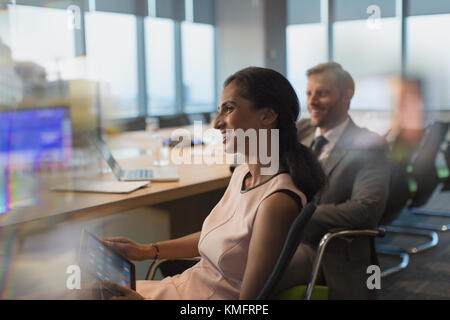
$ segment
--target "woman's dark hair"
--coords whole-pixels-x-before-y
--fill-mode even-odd
[[[240,95],[244,98],[252,102],[255,109],[269,108],[273,109],[278,115],[278,126],[280,138],[279,144],[280,156],[280,164],[288,170],[292,178],[295,185],[306,195],[308,202],[312,200],[317,192],[321,190],[325,183],[325,176],[320,164],[317,159],[310,150],[299,142],[298,137],[296,123],[300,113],[299,101],[294,89],[286,78],[278,72],[270,69],[254,67],[250,67],[239,71],[228,78],[224,84],[224,88],[235,81],[238,86]]]

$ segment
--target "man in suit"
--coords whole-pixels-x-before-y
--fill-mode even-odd
[[[317,247],[322,236],[332,229],[359,229],[376,227],[385,207],[388,194],[389,174],[385,152],[387,147],[385,140],[378,135],[356,125],[348,115],[349,106],[355,90],[354,80],[338,63],[330,62],[308,69],[307,106],[311,119],[303,120],[297,124],[300,142],[311,148],[318,157],[327,177],[327,186],[317,198],[318,207],[306,229],[305,240],[299,247],[278,288],[283,289],[300,284],[305,284],[309,282]],[[367,284],[367,266],[378,263],[373,251],[373,239],[362,237],[350,239],[335,239],[331,241],[325,253],[319,277],[329,287],[329,299],[366,299],[374,297],[374,292],[368,291]]]

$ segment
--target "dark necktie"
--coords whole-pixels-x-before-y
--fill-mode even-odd
[[[312,146],[312,150],[314,154],[318,157],[319,157],[321,153],[324,146],[329,142],[326,138],[322,136],[317,136],[319,137],[316,137]]]

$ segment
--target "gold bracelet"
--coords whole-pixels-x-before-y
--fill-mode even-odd
[[[159,255],[159,248],[157,244],[152,243],[151,246],[155,248],[156,254],[154,259],[158,259]]]

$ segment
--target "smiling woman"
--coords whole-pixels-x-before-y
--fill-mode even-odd
[[[116,299],[255,299],[276,263],[290,226],[300,211],[324,185],[324,175],[317,160],[307,148],[301,146],[297,140],[297,132],[295,124],[299,114],[298,98],[289,82],[278,72],[268,69],[252,67],[242,70],[231,76],[225,83],[219,106],[219,113],[214,121],[214,127],[223,133],[225,148],[230,140],[227,131],[275,131],[279,131],[279,140],[274,142],[265,140],[266,148],[278,153],[280,164],[275,174],[264,174],[263,170],[265,166],[257,156],[255,162],[249,162],[251,155],[246,147],[240,150],[246,162],[235,170],[225,194],[204,222],[202,231],[182,238],[149,245],[139,244],[123,237],[105,239],[104,243],[120,252],[126,257],[137,260],[169,258],[186,258],[200,256],[200,261],[194,266],[181,274],[158,281],[138,281],[136,285],[138,295],[129,289],[115,285],[112,289],[123,294]],[[227,151],[235,153],[233,148]]]

